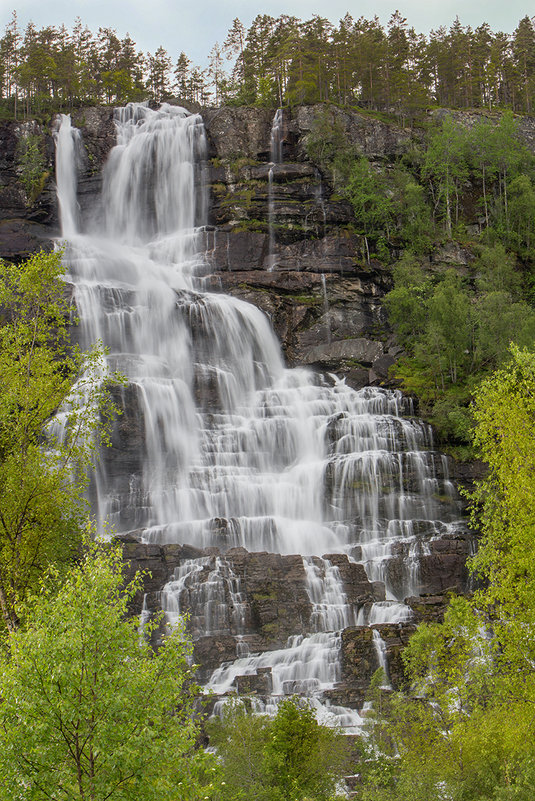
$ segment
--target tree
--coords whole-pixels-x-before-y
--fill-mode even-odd
[[[535,353],[512,345],[510,362],[483,381],[474,396],[475,440],[479,455],[487,464],[489,470],[472,495],[472,523],[481,531],[480,548],[469,567],[479,580],[471,599],[452,598],[443,623],[421,624],[403,655],[410,691],[385,699],[381,708],[377,702],[369,736],[376,749],[375,758],[395,757],[394,780],[388,776],[390,801],[412,798],[425,801],[429,798],[506,801],[531,801],[535,771],[535,723],[533,712],[535,701],[535,578],[533,572],[535,552]],[[362,794],[360,798],[382,797]]]
[[[159,102],[170,92],[170,75],[172,67],[172,61],[167,52],[162,46],[159,46],[152,57],[149,53],[147,58],[149,70],[148,87],[154,99]]]
[[[432,293],[432,286],[429,278],[409,251],[404,256],[393,268],[394,288],[385,296],[384,303],[389,315],[390,322],[395,329],[397,338],[402,346],[408,350],[412,350],[424,331],[427,323],[427,309],[429,298]]]
[[[243,57],[245,46],[246,34],[246,30],[239,18],[235,18],[231,27],[228,32],[222,48],[228,59],[236,58],[235,67],[234,71],[238,80],[239,88],[243,88],[245,81],[245,67]]]
[[[68,563],[78,549],[86,511],[82,493],[85,483],[85,469],[93,457],[93,437],[105,439],[105,424],[114,412],[114,407],[103,389],[97,376],[101,367],[102,350],[97,349],[87,355],[72,347],[68,334],[70,310],[62,280],[61,254],[39,252],[21,266],[0,261],[0,307],[4,310],[0,336],[0,608],[3,624],[12,630],[18,626],[25,595],[37,585],[49,562]],[[49,422],[68,397],[70,401],[54,428]]]
[[[357,232],[363,236],[366,253],[366,260],[370,263],[369,239],[377,241],[379,253],[386,251],[386,242],[389,238],[393,219],[393,203],[387,195],[379,177],[365,157],[356,158],[352,165],[344,193],[352,205],[355,216],[355,225]]]
[[[289,698],[280,702],[275,718],[251,714],[243,703],[234,703],[227,706],[222,720],[212,722],[209,730],[211,743],[215,745],[221,761],[223,798],[232,801],[250,799],[257,801],[303,801],[307,799],[326,801],[336,795],[336,787],[347,769],[346,739],[333,729],[318,723],[314,712],[307,703],[302,703],[296,698]]]
[[[517,72],[521,80],[521,96],[523,96],[524,106],[524,110],[529,114],[532,110],[532,104],[531,99],[535,85],[535,27],[532,19],[526,15],[519,23],[513,35],[513,53]]]
[[[476,594],[478,604],[487,609],[494,607],[493,616],[498,621],[495,632],[503,646],[503,660],[513,665],[523,664],[532,675],[535,646],[526,627],[528,621],[535,622],[535,578],[532,567],[535,555],[532,535],[535,519],[535,356],[531,351],[513,346],[511,362],[495,373],[481,385],[476,394],[475,411],[476,426],[475,441],[489,467],[487,478],[480,483],[475,496],[475,508],[479,513],[484,540],[472,564],[488,584]]]
[[[336,785],[343,773],[345,758],[342,737],[333,730],[319,724],[313,711],[306,703],[302,705],[295,699],[286,699],[279,705],[277,714],[269,728],[269,740],[264,749],[264,767],[268,784],[272,787],[272,798],[278,801],[300,801],[304,799],[314,798],[318,801],[328,801],[335,793]]]
[[[531,259],[535,253],[535,187],[529,176],[522,173],[511,181],[508,188],[509,196],[509,241],[514,250],[527,260]]]
[[[140,576],[123,589],[121,548],[89,543],[81,562],[71,570],[56,595],[53,589],[58,577],[53,571],[41,589],[41,595],[30,598],[27,627],[9,635],[8,652],[0,657],[0,799],[39,801],[52,798],[64,801],[139,801],[208,797],[208,793],[200,790],[206,755],[194,748],[198,729],[193,720],[192,700],[196,688],[191,683],[192,669],[189,665],[191,646],[179,624],[155,655],[147,639],[138,632],[138,619],[127,616],[128,604],[141,586]]]
[[[427,324],[423,341],[420,345],[422,358],[427,359],[431,369],[435,375],[435,381],[443,390],[447,383],[456,384],[461,378],[463,369],[467,366],[472,344],[472,326],[470,300],[457,273],[453,270],[448,270],[443,280],[438,284],[428,302]]]
[[[435,205],[435,211],[442,207],[447,236],[451,238],[453,221],[458,222],[459,206],[459,191],[462,184],[468,176],[467,159],[467,135],[454,121],[449,114],[444,118],[441,127],[433,132],[425,156],[423,168],[423,177],[429,179]]]
[[[174,72],[175,80],[175,86],[178,97],[183,100],[189,100],[188,94],[189,72],[191,64],[191,61],[184,52],[181,52],[177,60]]]
[[[215,89],[215,101],[216,105],[219,105],[221,94],[222,86],[224,82],[224,74],[222,50],[218,43],[216,42],[209,54],[208,67],[207,73],[210,78]]]

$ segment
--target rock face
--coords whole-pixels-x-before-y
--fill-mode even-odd
[[[314,631],[314,607],[307,578],[307,564],[300,555],[283,556],[266,552],[250,553],[242,548],[234,548],[223,554],[213,548],[202,550],[186,545],[153,545],[140,543],[141,531],[118,537],[122,543],[127,581],[139,570],[143,571],[143,591],[138,594],[134,610],[139,614],[142,607],[155,613],[162,606],[172,613],[187,614],[194,643],[194,661],[201,666],[197,675],[201,682],[207,682],[223,663],[231,663],[238,657],[251,653],[260,654],[282,648],[295,637],[302,638]],[[447,593],[440,590],[448,582],[448,591],[463,592],[466,588],[464,565],[468,543],[456,563],[457,571],[453,576],[450,565],[451,554],[446,554],[438,539],[432,570],[423,568],[429,584],[438,588],[435,593],[405,599],[413,614],[407,622],[351,626],[341,632],[340,649],[341,673],[333,689],[324,694],[328,702],[357,710],[362,707],[371,678],[379,667],[385,668],[389,685],[400,690],[405,681],[401,654],[419,621],[440,621],[447,604]],[[374,602],[385,602],[385,584],[369,581],[363,567],[342,554],[327,554],[313,560],[321,573],[328,565],[337,568],[347,604],[354,610],[355,619],[368,613]],[[271,669],[255,666],[237,672],[232,684],[238,693],[252,694],[264,699],[272,693]],[[161,591],[165,584],[167,588],[162,599]],[[303,691],[296,682],[295,692]]]
[[[15,261],[26,258],[37,250],[50,247],[50,235],[56,225],[55,197],[52,179],[54,152],[52,135],[36,122],[2,122],[0,124],[0,257]],[[24,183],[24,172],[21,155],[24,144],[30,138],[36,143],[41,155],[42,172],[35,180],[35,186],[29,186]]]
[[[292,115],[283,114],[282,164],[269,164],[272,115],[260,110],[241,108],[220,109],[204,114],[210,155],[211,229],[205,233],[206,251],[214,273],[210,285],[258,306],[268,314],[290,365],[305,364],[344,375],[353,387],[371,384],[389,384],[388,371],[399,352],[390,339],[380,298],[391,288],[391,274],[378,263],[367,264],[363,240],[351,231],[352,211],[348,203],[333,195],[329,182],[306,158],[303,142],[317,115],[325,112],[323,107],[300,108]],[[406,132],[358,114],[332,111],[351,141],[367,155],[387,159],[406,150],[411,140]]]
[[[388,680],[395,689],[403,684],[401,654],[417,621],[441,619],[449,590],[463,591],[467,588],[466,557],[472,547],[469,533],[446,526],[439,531],[424,520],[415,521],[410,542],[402,537],[392,551],[384,581],[369,580],[357,546],[352,553],[308,557],[248,552],[242,548],[201,550],[188,544],[158,545],[143,543],[133,507],[123,503],[114,512],[122,528],[134,529],[121,538],[128,576],[143,569],[143,590],[134,601],[135,612],[155,613],[163,605],[169,617],[187,612],[201,682],[211,678],[216,691],[248,693],[265,698],[278,687],[274,669],[263,664],[260,657],[319,634],[318,617],[327,613],[313,590],[320,583],[324,600],[336,585],[339,633],[323,644],[326,661],[341,654],[341,666],[325,696],[331,704],[360,709],[372,674],[386,660]],[[272,113],[260,109],[224,108],[204,112],[209,160],[202,175],[209,195],[209,223],[200,236],[206,262],[204,285],[213,292],[224,292],[258,306],[270,319],[290,365],[306,365],[321,373],[334,372],[355,389],[370,385],[394,386],[388,370],[401,353],[389,331],[381,300],[392,284],[389,270],[377,262],[367,263],[363,241],[351,230],[352,209],[333,193],[328,178],[306,159],[303,141],[321,107],[308,107],[283,116],[282,164],[270,164]],[[29,131],[15,124],[0,123],[0,256],[21,259],[47,242],[46,235],[57,233],[57,214],[53,192],[53,136],[34,126],[30,131],[41,138],[48,171],[36,199],[21,190],[18,142]],[[114,400],[124,411],[112,430],[112,445],[102,457],[112,496],[136,498],[136,477],[143,471],[145,421],[135,386],[111,388]],[[78,168],[78,202],[83,220],[101,189],[103,164],[115,140],[112,110],[94,108],[76,112],[72,122],[83,132]],[[407,150],[412,140],[406,131],[359,114],[335,109],[331,112],[356,147],[370,158],[387,160]],[[409,572],[421,595],[408,598],[407,619],[399,623],[359,624],[370,619],[370,610],[386,603],[387,590],[402,599]],[[199,377],[194,391],[202,411],[216,413],[218,401],[206,377]],[[353,512],[369,476],[351,475],[344,485]],[[464,266],[470,256],[458,249],[446,248],[436,255],[437,263]],[[231,677],[221,666],[252,654],[261,656]],[[420,480],[416,470],[405,470],[401,492],[411,495]],[[325,476],[328,502],[335,507],[332,476],[340,461],[334,457]],[[209,521],[223,543],[233,521],[216,518]],[[345,419],[331,420],[324,436],[342,439]],[[286,678],[281,692],[308,692],[298,678]],[[434,465],[440,485],[450,484],[445,463]],[[378,500],[379,516],[388,505],[390,488],[385,486]],[[452,496],[437,497],[436,505],[453,503]],[[406,459],[402,450],[395,458]]]

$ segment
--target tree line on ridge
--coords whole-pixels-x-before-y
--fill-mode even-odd
[[[259,14],[247,29],[239,19],[234,20],[223,43],[213,45],[205,70],[193,64],[185,52],[170,54],[161,45],[153,54],[141,52],[128,32],[122,39],[113,28],[102,27],[94,34],[79,19],[70,31],[64,25],[39,28],[30,22],[21,33],[15,11],[0,41],[0,112],[5,116],[29,116],[55,111],[66,111],[81,105],[123,103],[149,97],[156,101],[171,99],[203,105],[226,103],[260,105],[271,107],[322,102],[361,106],[408,117],[433,104],[453,108],[509,108],[518,113],[532,113],[535,84],[535,26],[529,15],[520,20],[512,35],[493,30],[484,22],[474,29],[456,19],[449,28],[442,26],[426,35],[417,32],[397,10],[384,27],[377,17],[353,19],[348,13],[337,26],[317,14],[304,21],[292,16]]]

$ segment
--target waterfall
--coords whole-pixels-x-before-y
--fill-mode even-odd
[[[56,183],[61,231],[61,235],[66,238],[75,236],[78,225],[78,207],[76,199],[78,150],[80,138],[80,132],[71,126],[71,120],[70,115],[59,114],[57,119],[54,134],[54,139],[56,146]]]
[[[357,392],[333,376],[320,376],[306,369],[286,369],[274,334],[263,312],[238,299],[202,290],[208,266],[202,250],[206,204],[202,164],[207,146],[201,116],[165,104],[155,111],[140,103],[115,111],[117,139],[104,170],[102,195],[83,231],[77,223],[75,196],[75,137],[65,116],[57,133],[58,189],[66,246],[65,259],[67,278],[74,286],[80,322],[78,336],[84,346],[100,338],[108,348],[107,366],[126,375],[128,387],[116,390],[126,409],[120,423],[129,435],[120,453],[104,454],[92,485],[92,504],[101,526],[108,520],[118,532],[138,530],[146,543],[186,543],[213,551],[182,563],[161,595],[170,622],[187,607],[201,610],[190,624],[198,634],[235,637],[237,659],[214,670],[206,686],[218,693],[230,691],[245,676],[260,675],[268,691],[267,709],[286,693],[304,692],[320,707],[322,694],[339,682],[340,629],[366,621],[345,597],[339,571],[323,554],[342,553],[363,566],[370,580],[386,585],[386,601],[376,601],[366,613],[368,623],[404,620],[408,614],[403,599],[419,590],[418,558],[433,539],[456,528],[460,512],[445,465],[434,452],[430,427],[412,416],[411,404],[399,392],[370,387]],[[248,610],[241,584],[223,555],[232,548],[303,555],[312,613],[309,631],[290,638],[284,647],[264,653],[250,653]],[[328,708],[345,726],[358,726],[358,713],[333,705]],[[280,114],[273,126],[273,157],[280,158]]]
[[[325,323],[325,329],[326,341],[329,345],[331,342],[331,334],[330,313],[328,296],[327,289],[326,278],[324,272],[321,275],[321,281],[323,301],[323,316]]]
[[[372,629],[373,644],[379,666],[382,670],[384,674],[384,683],[380,686],[384,689],[392,689],[388,677],[387,651],[385,643],[377,629]]]
[[[274,224],[275,218],[274,195],[274,172],[276,165],[282,163],[282,131],[283,113],[281,108],[278,108],[273,119],[270,138],[270,164],[268,174],[268,223],[269,229],[268,240],[268,269],[272,271],[275,267],[275,241]]]

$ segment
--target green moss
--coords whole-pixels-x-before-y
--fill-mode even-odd
[[[236,172],[241,169],[248,166],[258,166],[259,162],[249,157],[241,156],[236,156],[233,160],[229,160],[230,169]]]
[[[241,188],[229,194],[226,198],[222,200],[220,204],[222,208],[232,208],[237,207],[246,211],[248,209],[252,207],[254,192],[252,188]]]
[[[264,221],[256,219],[244,219],[239,222],[233,229],[234,232],[244,232],[265,233],[268,229],[268,224]]]
[[[323,299],[312,295],[301,294],[303,295],[292,295],[292,300],[303,305],[307,305],[312,306],[319,305],[323,303]]]
[[[277,623],[269,623],[262,626],[262,632],[264,636],[269,637],[274,637],[278,635],[280,628]]]
[[[276,600],[277,596],[275,590],[271,590],[268,592],[258,592],[252,594],[252,598],[253,602],[272,601]]]

